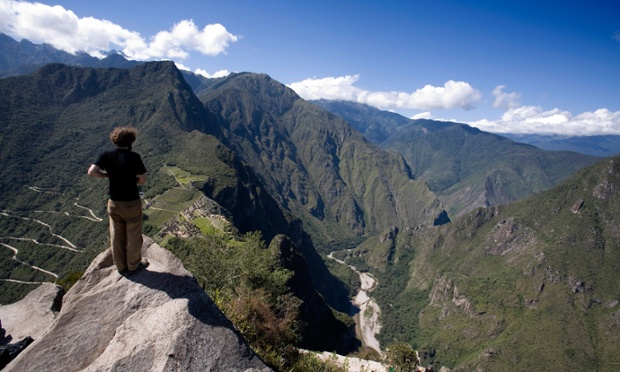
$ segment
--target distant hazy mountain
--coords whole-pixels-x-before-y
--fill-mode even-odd
[[[502,135],[515,141],[532,145],[546,150],[561,151],[572,151],[584,154],[603,157],[608,157],[620,154],[620,135],[574,136],[570,137],[559,135],[520,134],[508,133],[503,133]]]
[[[313,103],[347,120],[372,142],[385,149],[394,150],[402,154],[411,168],[414,177],[425,181],[433,191],[437,193],[452,218],[477,208],[504,204],[549,188],[577,170],[595,162],[598,158],[572,152],[555,152],[542,150],[532,146],[518,143],[497,135],[484,132],[464,124],[426,120],[411,120],[400,115],[353,102],[320,100]]]
[[[43,65],[51,63],[61,63],[76,66],[104,68],[108,67],[125,68],[132,67],[140,62],[134,61],[129,61],[121,55],[115,52],[110,52],[106,58],[100,59],[91,56],[83,52],[79,52],[74,55],[54,48],[47,44],[34,44],[27,40],[17,41],[5,34],[0,33],[0,77],[18,75],[31,73]]]

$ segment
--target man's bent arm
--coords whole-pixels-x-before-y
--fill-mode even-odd
[[[98,166],[94,164],[91,164],[91,165],[87,172],[89,176],[93,177],[94,178],[106,178],[108,177],[107,173],[103,172],[101,168]]]
[[[145,183],[146,179],[146,173],[138,175],[137,174],[136,183],[140,185],[141,185]]]

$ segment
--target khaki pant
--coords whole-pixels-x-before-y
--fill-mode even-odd
[[[112,252],[115,264],[119,272],[126,270],[135,271],[141,261],[141,249],[143,241],[142,236],[142,210],[141,199],[130,201],[118,201],[108,200],[108,206],[110,235]]]

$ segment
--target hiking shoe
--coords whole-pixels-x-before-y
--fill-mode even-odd
[[[125,276],[131,276],[135,274],[140,271],[140,270],[145,269],[150,265],[149,261],[145,259],[141,262],[140,262],[135,270],[131,271],[132,270],[127,270]]]

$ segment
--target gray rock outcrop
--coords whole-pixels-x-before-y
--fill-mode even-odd
[[[255,355],[229,321],[175,256],[145,237],[142,255],[150,261],[150,267],[130,277],[121,276],[114,267],[110,250],[101,253],[91,264],[83,276],[64,296],[62,307],[47,331],[39,337],[13,361],[6,367],[4,371],[269,371],[268,367]],[[7,332],[20,333],[2,320]]]
[[[64,293],[63,288],[52,283],[44,283],[32,291],[20,301],[16,303],[8,305],[0,306],[0,320],[5,331],[5,337],[6,343],[13,343],[28,337],[35,339],[39,338],[48,331],[56,317],[57,313],[60,309],[60,302]],[[0,344],[4,341],[0,337]]]

